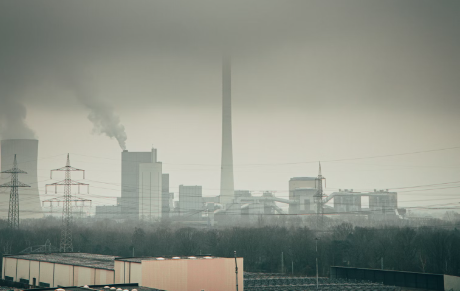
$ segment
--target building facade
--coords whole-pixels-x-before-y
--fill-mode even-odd
[[[300,188],[304,188],[317,189],[317,178],[315,177],[294,177],[289,180],[289,200],[295,200],[298,202],[294,204],[290,204],[289,209],[289,214],[298,214],[298,212],[300,208],[301,203],[300,198],[300,196],[296,196],[296,194],[295,190]]]
[[[150,222],[159,220],[162,216],[162,180],[162,163],[156,162],[157,161],[150,163],[143,163],[139,164],[139,220],[148,221]]]
[[[139,170],[139,165],[143,163],[153,163],[156,159],[156,149],[153,149],[149,152],[129,152],[125,150],[121,153],[122,163],[121,184],[122,188],[120,204],[122,213],[124,218],[136,220],[139,218],[139,183],[140,179]]]
[[[202,186],[189,186],[179,185],[179,208],[180,216],[185,217],[189,220],[201,219],[203,208],[202,190]]]

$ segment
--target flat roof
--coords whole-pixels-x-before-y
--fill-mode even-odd
[[[305,181],[310,181],[318,179],[315,177],[294,177],[289,180],[291,181],[296,181],[294,180]]]
[[[166,256],[146,257],[133,257],[117,258],[114,260],[120,261],[133,262],[137,263],[141,263],[141,261],[155,260],[159,261],[170,260],[185,260],[202,259],[206,260],[207,259],[219,259],[223,257],[217,257],[209,255],[196,255],[194,256]]]
[[[112,291],[108,288],[104,288],[105,286],[119,288],[123,290],[127,290],[131,291],[131,290],[135,289],[139,291],[164,291],[159,289],[140,286],[138,286],[138,283],[134,283],[128,284],[124,283],[122,284],[118,284],[96,285],[90,285],[86,288],[82,286],[67,286],[69,287],[63,286],[58,287],[42,288],[30,289],[28,290],[41,291],[53,291],[59,288],[63,289],[66,291],[91,291],[95,290],[99,291],[101,290],[106,291],[104,290]]]
[[[70,265],[87,267],[101,269],[114,270],[114,260],[118,257],[116,256],[102,255],[98,254],[80,253],[42,253],[38,254],[30,254],[8,255],[3,256],[9,258],[15,258],[19,259],[37,261],[53,263],[57,263],[66,265]]]

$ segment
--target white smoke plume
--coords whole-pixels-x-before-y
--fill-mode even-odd
[[[67,88],[68,89],[73,92],[80,103],[89,110],[88,119],[94,124],[93,133],[100,134],[104,134],[109,137],[117,140],[122,150],[125,150],[127,137],[124,126],[121,123],[119,116],[115,113],[113,108],[106,102],[98,97],[97,90],[89,76],[88,72],[84,72],[78,69],[76,65],[71,68],[60,71],[61,73],[60,77]]]
[[[93,131],[98,134],[104,134],[111,138],[115,138],[118,142],[121,148],[124,150],[126,149],[126,143],[127,137],[124,126],[120,123],[120,119],[114,112],[111,106],[96,98],[89,98],[85,96],[79,96],[78,99],[84,106],[88,108],[90,112],[87,118],[93,123],[94,127]]]
[[[36,137],[32,129],[29,128],[25,122],[27,110],[23,103],[16,98],[6,96],[1,98],[0,113],[0,139],[32,139]]]

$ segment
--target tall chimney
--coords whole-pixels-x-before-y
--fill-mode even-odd
[[[234,198],[234,189],[233,166],[232,139],[231,105],[231,60],[229,56],[224,56],[222,64],[222,148],[221,171],[220,198],[220,203],[224,204],[232,203]]]

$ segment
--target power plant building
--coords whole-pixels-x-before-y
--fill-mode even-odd
[[[186,217],[190,220],[200,219],[202,215],[203,207],[202,186],[189,186],[179,185],[179,208],[180,216]]]
[[[139,164],[139,219],[145,221],[151,222],[160,219],[162,214],[162,163],[157,162],[155,158],[155,162],[149,163],[143,163]]]
[[[149,205],[147,209],[150,209],[150,202],[155,203],[150,199],[155,199],[153,195],[161,196],[161,169],[159,181],[158,182],[155,175],[156,175],[161,167],[161,165],[142,165],[142,176],[141,173],[141,164],[153,164],[157,163],[157,150],[152,148],[151,152],[130,152],[125,149],[122,153],[122,169],[121,184],[122,188],[121,197],[121,211],[124,218],[137,220],[142,216],[147,214],[139,212],[141,208],[140,195],[141,189],[147,191],[146,196],[142,196],[142,203],[147,202]],[[149,212],[146,217],[150,217],[152,216]],[[155,189],[159,189],[159,192],[155,192]],[[147,211],[144,207],[141,211]],[[150,193],[152,190],[152,196]]]
[[[18,167],[28,174],[21,174],[21,181],[31,187],[26,188],[19,188],[19,215],[20,219],[29,218],[42,218],[43,216],[38,187],[37,172],[38,148],[38,140],[34,139],[7,139],[1,141],[1,171],[7,170],[13,167],[14,156],[16,153],[17,159]],[[8,218],[9,196],[10,190],[7,188],[2,188],[0,195],[0,218]],[[10,181],[10,174],[2,173],[0,177],[0,185]]]
[[[298,202],[296,203],[290,204],[289,209],[289,214],[298,214],[300,209],[305,207],[306,200],[310,200],[309,196],[311,196],[309,192],[315,191],[316,194],[317,184],[317,177],[294,177],[289,180],[289,200]],[[311,207],[315,201],[309,201]],[[310,191],[310,190],[306,192],[305,188],[306,189],[315,189]],[[307,198],[302,193],[306,194],[308,192]],[[296,190],[298,189],[305,189],[302,191]],[[299,206],[303,203],[303,207]]]

